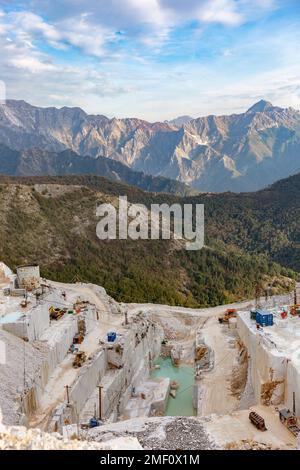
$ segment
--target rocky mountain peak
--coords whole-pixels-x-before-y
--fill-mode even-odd
[[[248,109],[247,113],[253,113],[264,112],[273,109],[274,107],[272,103],[262,99],[256,103]]]

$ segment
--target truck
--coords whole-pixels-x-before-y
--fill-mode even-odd
[[[226,310],[225,313],[220,316],[219,316],[218,320],[220,324],[224,323],[228,323],[230,318],[236,318],[237,314],[237,310],[233,308],[230,308]]]
[[[264,419],[258,414],[256,412],[252,411],[249,415],[249,419],[254,426],[261,431],[265,431],[267,430]]]
[[[286,409],[283,409],[279,410],[279,416],[281,423],[285,425],[287,428],[293,435],[297,437],[300,432],[300,429],[297,422],[297,418],[294,413],[293,413],[288,409],[284,408]]]

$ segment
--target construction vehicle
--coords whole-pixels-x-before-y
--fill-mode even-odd
[[[78,333],[74,336],[73,340],[73,344],[80,344],[82,343],[84,339],[84,335],[80,333]]]
[[[295,436],[297,437],[300,432],[300,429],[297,423],[297,419],[294,413],[293,413],[288,409],[282,409],[280,410],[279,411],[279,416],[281,423],[285,425],[290,432]]]
[[[76,368],[81,367],[86,360],[86,353],[82,351],[79,351],[75,353],[75,357],[72,364],[74,368]]]
[[[249,419],[254,426],[261,431],[265,431],[267,430],[264,419],[258,414],[257,413],[252,411],[249,415]]]
[[[300,316],[300,304],[295,304],[291,306],[290,307],[290,314],[293,316],[298,316],[296,315]]]
[[[223,315],[219,316],[218,320],[220,324],[224,323],[228,323],[230,318],[236,318],[237,314],[237,310],[233,308],[228,308]]]
[[[53,320],[58,320],[64,315],[66,311],[65,309],[55,308],[52,305],[49,309],[50,319]]]

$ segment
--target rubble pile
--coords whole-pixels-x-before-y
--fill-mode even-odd
[[[182,417],[161,417],[163,418],[133,419],[93,429],[82,435],[83,438],[90,441],[105,442],[109,439],[129,436],[137,438],[142,447],[149,450],[207,450],[220,448],[208,437],[208,434],[203,425],[196,418]]]
[[[217,448],[215,444],[211,442],[203,426],[198,421],[191,418],[180,417],[178,418],[174,418],[165,428],[165,440],[159,440],[154,437],[149,436],[149,434],[145,436],[139,435],[137,436],[143,447],[147,449],[158,450],[204,450],[216,449]]]
[[[27,429],[24,427],[13,427],[9,428],[0,428],[0,450],[111,450],[115,449],[130,450],[136,450],[141,448],[136,438],[115,439],[104,443],[90,442],[73,439],[69,440],[65,439],[58,433],[48,434],[36,429]]]
[[[239,441],[235,442],[231,442],[226,445],[226,450],[280,450],[280,448],[271,444],[263,443],[248,439],[246,439]]]

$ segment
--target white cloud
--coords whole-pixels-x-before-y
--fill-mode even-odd
[[[171,9],[167,8],[163,8],[159,0],[127,0],[128,7],[134,11],[135,11],[135,18],[143,23],[148,23],[159,26],[164,26],[174,19],[174,14]]]
[[[199,19],[205,23],[220,23],[226,25],[233,26],[238,25],[244,22],[245,18],[242,12],[238,10],[238,5],[235,1],[231,0],[211,0],[203,3],[203,4],[199,9]]]
[[[89,15],[82,15],[77,18],[71,18],[60,23],[58,26],[62,34],[62,38],[71,45],[80,48],[85,53],[92,56],[101,57],[105,55],[104,46],[108,39],[113,39],[113,35],[109,30],[93,24],[89,22]]]
[[[113,41],[117,42],[116,31],[123,31],[124,37],[151,50],[156,53],[160,53],[160,47],[168,41],[171,31],[178,26],[190,21],[196,21],[200,24],[220,23],[230,27],[241,24],[260,12],[273,7],[275,0],[124,0],[92,0],[85,2],[74,0],[68,0],[64,2],[56,0],[33,0],[29,2],[23,2],[24,10],[12,10],[7,14],[0,10],[0,35],[10,33],[9,38],[13,40],[17,38],[27,43],[30,47],[34,47],[36,40],[42,39],[55,48],[62,49],[73,46],[81,50],[84,54],[100,58],[109,55],[106,46]],[[33,11],[27,10],[30,5]]]
[[[55,70],[55,66],[51,63],[43,62],[37,58],[36,57],[16,56],[11,59],[10,63],[16,67],[16,68],[21,69],[27,70],[33,73],[41,72],[46,71],[51,71]]]
[[[12,13],[8,15],[9,19],[14,27],[18,29],[19,31],[23,31],[29,34],[39,34],[43,36],[50,44],[57,45],[62,38],[62,37],[58,30],[52,25],[43,20],[41,17],[33,13],[24,11],[26,12],[20,12]]]
[[[47,15],[49,22],[36,18],[30,18],[29,12],[24,20],[38,30],[51,40],[58,41],[58,36],[64,35],[63,26],[69,24],[74,25],[85,17],[85,24],[90,26],[94,39],[95,37],[94,31],[107,31],[114,32],[122,29],[128,36],[144,39],[145,33],[159,36],[161,30],[165,31],[163,36],[174,27],[189,21],[196,21],[200,23],[219,23],[229,26],[234,26],[249,20],[274,7],[275,0],[121,0],[90,0],[86,2],[75,0],[68,0],[64,2],[60,0],[32,0],[29,4],[32,9],[41,16]],[[67,33],[73,42],[75,40],[72,33],[76,34],[76,29],[72,27]],[[81,36],[81,41],[75,41],[86,50],[86,43]],[[28,2],[23,2],[25,12],[28,8]],[[154,39],[148,43],[155,43]]]

